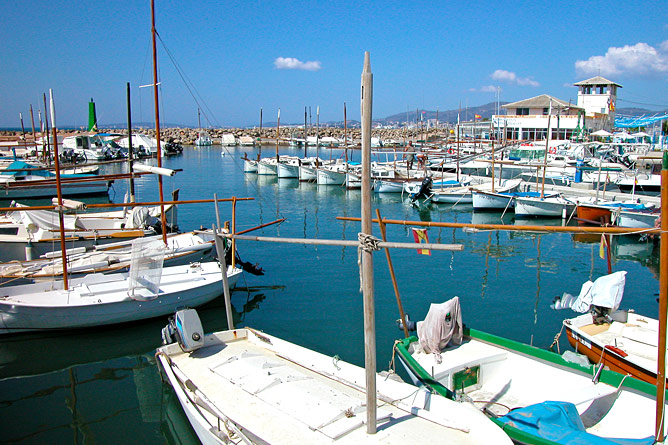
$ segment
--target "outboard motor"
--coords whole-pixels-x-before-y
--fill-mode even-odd
[[[169,344],[177,342],[184,352],[190,352],[198,349],[204,345],[203,332],[203,328],[196,309],[184,309],[176,312],[174,316],[169,317],[169,321],[166,327],[162,329],[162,334],[163,344]]]
[[[423,180],[418,191],[412,195],[411,196],[411,201],[414,202],[421,196],[427,196],[431,188],[433,181],[431,176],[426,176]]]

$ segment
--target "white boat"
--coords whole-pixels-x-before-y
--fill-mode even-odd
[[[488,190],[473,190],[472,195],[472,205],[475,210],[503,210],[507,209],[514,210],[516,197],[533,197],[540,198],[540,192],[506,192],[498,191],[492,192]]]
[[[400,179],[385,179],[375,178],[373,181],[373,188],[374,192],[379,193],[402,193],[404,190],[404,185],[407,181]]]
[[[299,168],[299,181],[304,182],[317,182],[317,169],[315,166],[308,164],[309,165],[302,164]]]
[[[205,131],[198,131],[198,136],[195,141],[195,145],[198,146],[209,146],[213,145],[213,142],[209,134]]]
[[[240,146],[251,146],[255,145],[255,141],[251,136],[247,136],[246,135],[239,137],[239,138],[238,142]]]
[[[132,246],[131,240],[119,242],[75,248],[67,250],[67,269],[70,276],[94,273],[109,273],[128,270],[131,262]],[[173,266],[213,259],[213,232],[210,230],[193,232],[168,234],[164,257],[164,266]],[[62,277],[63,271],[63,263],[60,251],[44,253],[41,258],[29,261],[21,261],[15,260],[5,263],[0,263],[0,278],[10,280],[7,284],[23,284],[27,281],[51,280],[55,277]],[[163,238],[159,235],[142,238],[145,240]]]
[[[244,172],[247,173],[258,173],[258,161],[247,158],[247,156],[244,156],[243,161],[244,159]]]
[[[492,189],[492,182],[482,183],[483,184],[470,185],[462,187],[453,187],[441,189],[436,189],[432,190],[433,196],[431,199],[435,202],[440,203],[467,204],[472,204],[473,200],[473,191],[480,190],[487,191]],[[500,185],[493,186],[497,192],[515,192],[523,181],[520,179],[510,179],[505,181]]]
[[[317,185],[336,185],[340,186],[345,184],[346,178],[346,174],[345,167],[341,164],[332,164],[328,165],[323,165],[317,169]]]
[[[0,198],[9,200],[16,199],[43,197],[51,198],[57,194],[56,181],[56,176],[54,172],[34,166],[23,161],[12,161],[0,174]],[[61,189],[62,195],[67,197],[107,194],[112,181],[89,174],[61,174]]]
[[[221,145],[226,146],[232,146],[237,145],[237,141],[233,133],[227,133],[222,135],[221,141]]]
[[[158,148],[157,145],[157,139],[148,136],[144,134],[132,134],[132,142],[133,152],[136,157],[156,157]],[[118,145],[126,149],[129,149],[129,139],[127,136],[116,141]],[[165,141],[161,140],[161,146],[164,152]]]
[[[377,376],[377,434],[366,434],[365,419],[365,374],[364,369],[288,342],[274,336],[248,328],[225,331],[204,335],[199,320],[195,322],[189,314],[183,312],[175,316],[182,327],[179,331],[186,339],[182,346],[176,343],[159,348],[156,355],[162,372],[174,390],[199,440],[204,444],[225,444],[231,437],[245,443],[285,444],[306,443],[310,444],[407,443],[481,443],[510,444],[510,439],[470,404],[433,397],[428,392],[383,376]],[[195,342],[188,340],[194,336],[202,340]]]
[[[621,227],[638,228],[642,229],[649,228],[655,228],[657,225],[657,221],[660,215],[660,210],[637,211],[627,210],[622,210],[617,213],[614,213],[616,224]]]
[[[86,135],[68,136],[63,139],[63,151],[71,150],[80,155],[87,161],[106,160],[121,157],[118,153],[121,147],[112,141],[105,141],[97,134]],[[118,150],[114,150],[113,147],[118,147]]]
[[[160,223],[161,206],[143,207],[138,206],[131,209],[106,212],[90,212],[64,215],[64,228],[68,248],[85,247],[155,234],[154,226]],[[20,211],[22,205],[14,203],[16,210],[0,218],[0,247],[0,261],[5,262],[20,259],[31,260],[54,250],[54,244],[60,242],[60,230],[58,213],[44,210]],[[165,205],[166,222],[173,228],[177,225],[176,205]]]
[[[574,363],[557,354],[462,326],[461,312],[451,308],[454,299],[443,304],[432,305],[425,320],[418,324],[418,338],[410,337],[394,344],[396,354],[414,382],[423,384],[447,398],[472,401],[518,443],[620,443],[615,441],[597,442],[606,438],[635,439],[640,443],[653,444],[656,409],[656,387],[592,365]]]
[[[257,166],[257,171],[258,175],[277,175],[277,161],[275,157],[270,158],[264,158],[258,161]]]
[[[346,175],[346,189],[361,189],[362,183],[361,177],[361,173],[357,170],[349,170]]]
[[[6,334],[29,331],[79,328],[121,323],[151,318],[168,314],[179,308],[186,306],[194,307],[208,302],[221,295],[222,274],[217,262],[200,263],[162,268],[163,240],[145,242],[137,239],[134,243],[132,264],[128,273],[92,274],[70,280],[68,290],[64,289],[63,280],[49,281],[3,288],[3,297],[0,301],[0,334]],[[228,267],[227,273],[229,285],[233,287],[242,270]]]
[[[515,215],[522,217],[547,217],[567,219],[571,217],[576,209],[576,201],[558,195],[556,196],[545,196],[544,198],[526,197],[515,197]]]
[[[278,178],[299,178],[299,170],[300,162],[299,158],[295,157],[281,157],[280,161],[277,165],[277,174]]]

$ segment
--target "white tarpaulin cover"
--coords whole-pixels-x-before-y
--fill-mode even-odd
[[[146,239],[138,238],[132,241],[131,262],[129,273],[128,288],[129,294],[133,299],[140,300],[149,300],[157,297],[159,292],[165,252],[165,245],[161,239]],[[146,295],[140,291],[142,288],[148,290],[151,295]]]
[[[576,297],[570,294],[566,293],[551,306],[555,309],[560,309],[569,308],[577,312],[584,313],[588,312],[592,305],[608,308],[615,310],[619,307],[624,292],[626,271],[620,271],[600,277],[593,282],[588,281],[583,284],[579,295]]]
[[[452,340],[452,343],[458,345],[462,343],[463,335],[463,325],[460,304],[457,296],[445,302],[438,304],[431,304],[427,315],[423,321],[417,323],[417,332],[420,344],[424,352],[440,355],[441,350],[447,346]]]

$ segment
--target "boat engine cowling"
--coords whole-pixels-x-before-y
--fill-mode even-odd
[[[178,343],[181,348],[184,352],[190,352],[198,349],[204,345],[204,337],[202,324],[195,309],[184,309],[176,312],[175,315],[170,317],[167,325],[162,330],[162,334],[163,344]]]

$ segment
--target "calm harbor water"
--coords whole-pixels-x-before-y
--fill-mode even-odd
[[[0,441],[11,443],[198,443],[170,388],[162,384],[153,355],[160,342],[160,332],[167,318],[119,326],[67,332],[28,334],[0,338]],[[577,295],[583,282],[607,274],[607,262],[599,257],[599,238],[567,234],[471,231],[430,228],[428,234],[431,242],[463,244],[462,252],[432,252],[431,256],[419,255],[413,250],[395,249],[391,253],[405,310],[416,320],[423,318],[430,304],[460,296],[464,322],[471,327],[546,348],[560,330],[562,319],[574,314],[568,311],[554,312],[549,306],[554,297],[566,291]],[[265,268],[265,276],[244,275],[232,295],[236,326],[250,326],[359,365],[364,365],[362,304],[356,250],[351,248],[295,245],[239,241],[237,247],[242,259]],[[214,198],[253,197],[253,201],[237,202],[237,231],[286,217],[287,221],[252,233],[256,235],[356,240],[360,223],[336,221],[335,216],[360,216],[360,192],[243,173],[241,157],[245,151],[251,158],[258,152],[253,148],[223,149],[217,146],[206,148],[185,147],[184,154],[163,160],[164,167],[184,169],[164,181],[165,199],[178,188],[182,200]],[[657,316],[658,250],[651,242],[625,237],[613,242],[613,271],[628,270],[623,306],[650,316]],[[411,206],[399,195],[374,195],[372,205],[387,218],[407,220],[516,224],[512,215],[473,213],[470,206],[434,205],[420,210]],[[403,335],[394,322],[399,316],[384,253],[374,254],[377,338],[379,371],[388,368],[394,340]],[[213,204],[180,205],[179,224],[182,231],[210,226],[217,221]],[[206,332],[226,328],[224,307],[220,298],[199,310]],[[135,184],[138,201],[158,200],[157,179],[145,175]],[[413,242],[410,228],[388,225],[389,241]],[[114,202],[121,202],[129,186],[118,180],[109,195]],[[231,203],[219,204],[221,220],[231,220]],[[304,151],[283,147],[280,152],[302,156]],[[105,166],[105,172],[124,171],[125,165]],[[273,154],[273,147],[263,147],[263,156]],[[538,220],[536,224],[562,224],[558,221]],[[568,347],[565,337],[561,341],[561,351]],[[341,156],[340,150],[331,151],[334,158]],[[322,150],[321,157],[329,157],[329,150]]]

